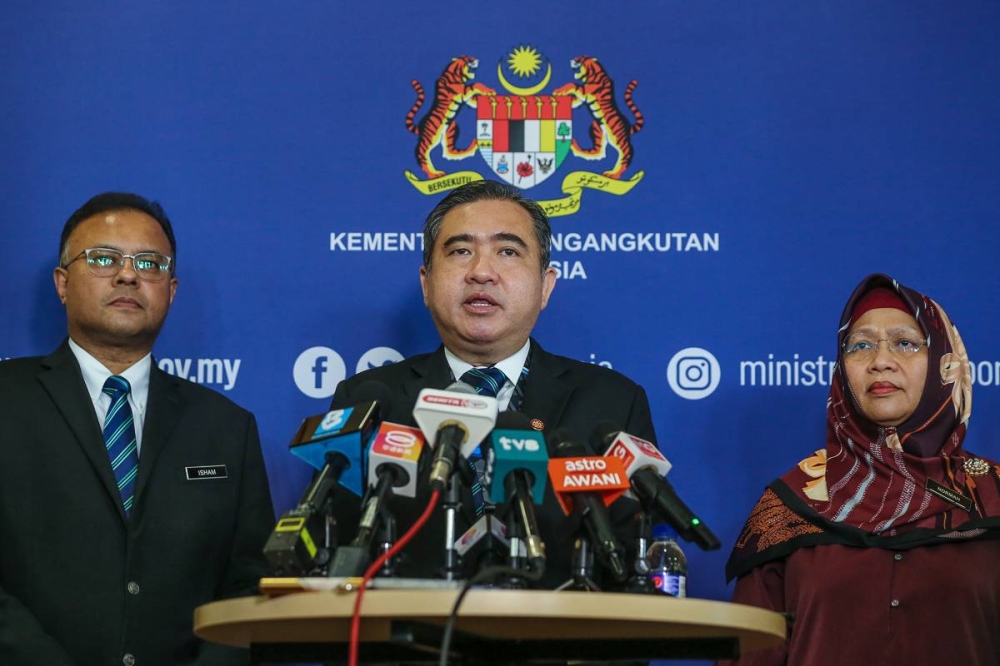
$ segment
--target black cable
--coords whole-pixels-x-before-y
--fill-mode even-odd
[[[474,586],[504,575],[521,578],[534,582],[538,581],[542,575],[541,571],[527,573],[523,571],[505,566],[491,566],[484,569],[465,582],[456,599],[449,617],[446,623],[442,639],[439,666],[447,666],[450,647],[454,626],[457,621],[458,613],[462,602],[467,594]]]

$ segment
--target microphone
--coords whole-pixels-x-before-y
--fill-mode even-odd
[[[538,576],[545,568],[545,545],[540,534],[533,504],[542,504],[545,489],[548,463],[548,457],[541,434],[531,429],[528,417],[521,412],[507,411],[499,414],[496,427],[483,444],[486,471],[484,477],[484,488],[493,504],[499,504],[509,500],[516,520],[523,528],[527,555]]]
[[[318,470],[322,470],[332,454],[343,456],[348,464],[339,481],[341,485],[358,497],[362,495],[364,457],[365,449],[380,421],[380,414],[388,413],[392,400],[392,394],[387,385],[379,381],[369,380],[360,384],[351,398],[358,401],[352,405],[333,409],[329,412],[305,418],[290,445],[290,452]]]
[[[606,449],[606,455],[623,461],[633,492],[647,508],[676,530],[680,537],[695,544],[704,550],[717,550],[720,546],[719,540],[705,524],[687,506],[678,496],[672,485],[664,477],[670,470],[672,466],[653,443],[621,431],[614,423],[602,422],[595,427],[590,439],[595,448]]]
[[[625,551],[615,535],[612,523],[604,500],[597,491],[573,492],[573,510],[579,512],[584,520],[587,531],[601,561],[609,568],[617,581],[624,581],[628,575],[625,563]],[[596,482],[593,486],[607,487],[616,483],[615,472],[606,472],[610,461],[597,462],[589,446],[583,443],[574,441],[572,435],[568,430],[560,428],[550,434],[549,448],[552,459],[569,459],[560,463],[555,460],[550,460],[549,469],[553,476],[553,488],[565,487],[565,481],[572,478],[565,474],[576,470],[599,472],[590,474],[585,483]],[[564,511],[568,509],[568,504],[563,504]],[[621,495],[620,489],[616,497]]]
[[[356,495],[361,495],[361,473],[363,448],[379,419],[380,405],[387,411],[392,395],[385,383],[373,381],[361,383],[354,395],[362,400],[356,405],[305,418],[289,446],[291,452],[319,470],[295,508],[289,510],[279,519],[264,548],[264,554],[274,573],[301,574],[325,565],[329,559],[329,537],[327,533],[327,506],[336,488],[343,487]]]
[[[376,434],[368,453],[368,488],[376,487],[380,479],[390,473],[393,477],[393,495],[412,498],[417,495],[417,471],[426,441],[421,431],[417,428],[389,422],[383,422]]]
[[[354,577],[363,575],[369,563],[372,544],[380,523],[391,516],[387,516],[387,505],[393,495],[415,498],[417,489],[417,470],[425,441],[420,429],[383,421],[368,451],[368,486],[370,490],[363,505],[357,534],[350,545],[338,548],[329,567],[329,577]]]
[[[430,473],[430,483],[433,488],[444,492],[459,456],[466,457],[472,453],[487,434],[492,430],[497,418],[497,398],[477,394],[471,386],[462,382],[454,382],[446,390],[424,389],[419,393],[413,411],[413,416],[428,442],[433,442],[434,457]]]

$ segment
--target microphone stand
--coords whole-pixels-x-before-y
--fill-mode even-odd
[[[357,535],[350,545],[342,546],[336,550],[328,570],[328,577],[355,577],[362,576],[369,565],[373,541],[379,526],[388,512],[387,506],[393,494],[392,489],[396,479],[396,473],[390,466],[384,473],[380,473],[376,485],[368,494],[363,505],[362,514]]]
[[[507,504],[506,511],[507,520],[505,520],[509,540],[508,561],[508,568],[517,571],[525,571],[527,567],[527,560],[522,554],[525,550],[524,542],[525,534],[524,528],[518,517],[518,513],[511,504]],[[526,581],[519,576],[509,576],[503,586],[507,589],[523,589],[527,587]]]
[[[593,579],[594,567],[594,555],[588,538],[583,535],[575,539],[572,566],[573,570],[572,577],[558,587],[556,591],[570,590],[591,591],[600,592],[600,588]]]
[[[390,550],[396,542],[398,536],[397,532],[396,521],[390,511],[386,508],[383,513],[378,545],[378,551],[380,556]],[[380,573],[381,577],[395,577],[397,573],[397,561],[400,556],[396,556],[387,559]]]
[[[508,499],[505,509],[507,519],[505,522],[510,539],[509,562],[508,566],[515,571],[522,572],[525,576],[512,576],[507,586],[512,589],[522,589],[527,587],[528,577],[537,580],[541,576],[545,566],[544,545],[541,541],[536,517],[531,503],[532,499],[530,489],[524,476],[511,473],[503,480]],[[532,568],[535,575],[531,576]]]
[[[452,469],[448,481],[448,486],[444,495],[442,506],[445,512],[445,561],[443,572],[445,580],[452,581],[458,579],[461,572],[461,558],[456,547],[456,518],[461,502],[461,490],[463,481],[471,487],[476,480],[472,477],[473,473],[465,456],[459,454],[455,465]],[[455,467],[458,473],[456,478]]]
[[[643,502],[639,520],[636,554],[636,558],[633,565],[633,573],[626,588],[628,592],[648,594],[653,594],[657,593],[648,576],[650,570],[647,558],[649,538],[652,532],[652,520],[649,507]]]
[[[461,485],[453,475],[449,480],[442,507],[445,512],[445,562],[443,571],[445,580],[451,581],[455,580],[460,570],[460,557],[455,547],[456,533],[456,517],[460,501],[460,495]]]

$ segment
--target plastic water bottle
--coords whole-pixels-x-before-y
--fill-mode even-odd
[[[647,561],[649,565],[649,579],[652,585],[658,592],[675,597],[686,597],[687,563],[685,554],[676,541],[676,533],[669,525],[658,525],[653,528],[653,541],[647,552]]]

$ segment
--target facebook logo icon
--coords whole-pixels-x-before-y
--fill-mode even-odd
[[[303,351],[296,360],[293,370],[294,380],[300,391],[309,397],[318,398],[330,398],[333,394],[338,383],[346,377],[346,366],[341,356],[335,351],[327,347],[317,346]]]
[[[322,389],[324,376],[328,366],[328,356],[317,356],[314,362],[313,368],[312,368],[315,380],[313,389]]]

